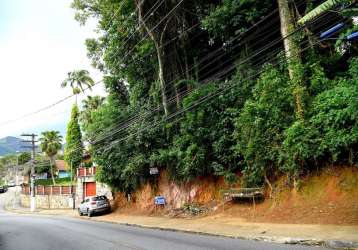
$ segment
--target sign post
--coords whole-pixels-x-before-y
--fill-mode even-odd
[[[166,201],[164,196],[155,196],[154,200],[155,206],[155,213],[157,209],[157,206],[163,206],[164,208]]]

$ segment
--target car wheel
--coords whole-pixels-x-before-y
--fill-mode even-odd
[[[92,217],[92,212],[88,210],[87,209],[87,213],[88,217]]]
[[[79,216],[82,216],[83,214],[78,207],[78,212]]]

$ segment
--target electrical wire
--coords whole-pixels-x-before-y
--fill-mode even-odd
[[[240,34],[231,39],[231,42],[238,38],[242,37],[242,36],[250,31],[255,27],[257,27],[260,23],[264,22],[267,18],[271,17],[273,14],[277,12],[277,9],[276,9],[273,11],[251,27],[243,33]],[[209,56],[215,56],[216,53],[224,49],[222,47],[212,52],[208,55],[207,54],[207,58],[209,58]],[[264,25],[269,26],[270,26],[270,23],[267,23]],[[170,43],[170,41],[165,44],[161,46],[164,46],[169,43]],[[190,29],[197,25],[197,24],[189,28]],[[219,58],[217,57],[216,56],[214,60],[216,60]],[[241,42],[240,44],[236,45],[236,47],[242,44]],[[191,71],[195,66],[195,65],[190,69]],[[158,108],[155,109],[150,111],[158,110]],[[203,59],[200,63],[204,62],[204,60]],[[131,117],[130,120],[133,120]],[[121,124],[118,125],[122,125],[122,122]],[[247,42],[249,41],[244,41]],[[170,91],[169,89],[168,91]]]
[[[118,133],[120,130],[128,128],[131,124],[138,121],[138,119],[132,118],[130,118],[131,123],[130,123],[126,125],[124,127],[122,122],[121,124],[122,126],[113,133],[109,135],[107,137],[115,135],[114,134],[114,133]],[[273,46],[271,44],[274,44],[281,40],[286,39],[284,38],[280,39],[276,39],[278,40],[274,41],[269,45]],[[253,56],[255,56],[262,52],[265,49],[269,48],[269,46],[264,46],[266,47],[262,50],[258,52]],[[241,63],[246,63],[248,61],[247,59],[243,62]],[[291,35],[295,33],[293,32],[291,32],[293,33],[288,35]],[[103,138],[101,139],[105,139],[107,138]],[[296,32],[299,30],[294,31]],[[157,107],[156,111],[158,109]],[[140,116],[139,118],[141,118]],[[94,143],[96,143],[95,141]]]
[[[302,52],[313,46],[314,45],[310,44],[305,48],[300,50],[300,52]],[[305,41],[305,43],[310,43],[307,41]],[[318,41],[316,44],[319,43]],[[153,127],[153,126],[154,125],[150,126]],[[169,117],[171,117],[170,115]],[[286,59],[287,59],[287,58],[286,57]]]
[[[43,111],[51,108],[54,106],[55,106],[64,101],[74,96],[75,95],[70,95],[72,96],[69,96],[54,103],[46,107],[41,109],[34,112],[29,113],[19,118],[9,121],[5,122],[6,123],[1,123],[0,126],[7,124],[11,122],[19,120],[32,115]],[[100,81],[96,83],[97,84],[103,81],[103,80]],[[177,5],[178,7],[179,5],[182,1]],[[164,17],[163,21],[165,19]]]

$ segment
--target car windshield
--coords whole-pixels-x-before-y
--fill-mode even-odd
[[[97,196],[92,198],[93,201],[97,201],[106,200],[107,199],[106,196]]]

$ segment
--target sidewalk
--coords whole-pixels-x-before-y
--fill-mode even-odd
[[[191,232],[224,236],[229,237],[246,239],[270,241],[282,243],[293,244],[321,245],[328,241],[337,240],[347,242],[358,242],[358,226],[315,225],[287,224],[255,223],[249,223],[239,218],[232,218],[217,216],[211,216],[199,218],[184,219],[148,216],[138,216],[114,214],[98,217],[94,217],[93,220],[111,222],[132,225],[138,225],[144,227]]]
[[[96,221],[113,223],[157,229],[175,231],[182,231],[186,232],[221,236],[244,239],[257,240],[287,244],[320,245],[338,249],[358,249],[358,226],[317,225],[299,224],[283,224],[261,223],[251,223],[239,218],[216,216],[211,216],[187,219],[150,216],[138,216],[115,213],[89,218],[85,216],[81,217],[77,214],[77,211],[69,210],[46,210],[42,209],[35,212],[34,214],[43,215],[52,215],[74,217]],[[28,208],[18,208],[14,209],[9,209],[8,211],[25,214],[31,214]]]

